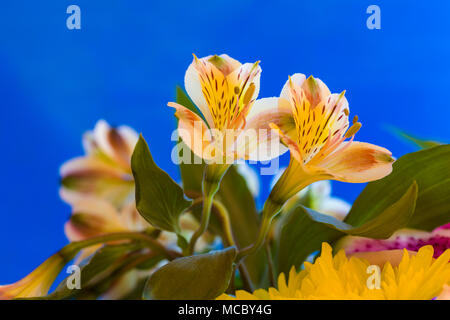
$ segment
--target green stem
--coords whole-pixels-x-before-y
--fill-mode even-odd
[[[266,257],[268,262],[268,270],[270,283],[272,287],[275,287],[276,285],[275,272],[272,256],[270,245],[270,241],[266,241],[265,246],[266,253]]]
[[[212,164],[210,165],[206,165],[202,182],[203,202],[202,215],[200,225],[198,229],[194,233],[191,238],[187,251],[188,255],[192,255],[194,253],[195,245],[197,241],[203,233],[207,230],[210,218],[211,213],[211,209],[214,197],[218,190],[222,179],[225,173],[230,165],[216,164]]]
[[[122,232],[116,233],[107,234],[100,236],[94,237],[84,240],[70,243],[59,251],[59,254],[64,257],[68,257],[70,261],[79,251],[85,248],[98,244],[115,241],[122,240],[135,240],[144,242],[148,247],[157,252],[165,256],[169,260],[174,260],[174,259],[182,256],[180,253],[166,248],[161,243],[145,234],[141,233],[131,232]]]
[[[268,233],[270,229],[272,218],[264,217],[263,218],[262,222],[257,239],[254,244],[241,250],[238,254],[235,260],[238,263],[248,255],[255,253],[263,244]]]
[[[190,240],[189,244],[188,251],[187,250],[188,255],[192,255],[194,251],[195,245],[197,241],[200,237],[206,230],[208,226],[209,223],[213,198],[212,196],[205,196],[203,200],[202,214],[201,221],[199,228],[195,231]]]
[[[271,223],[273,219],[281,210],[285,202],[304,188],[314,182],[327,178],[329,176],[323,175],[317,175],[307,172],[304,168],[298,161],[291,157],[289,165],[277,182],[273,188],[267,200],[264,205],[262,216],[262,222],[256,242],[251,246],[245,248],[239,252],[235,260],[236,264],[248,255],[255,253],[264,243],[267,235],[270,229]]]
[[[213,210],[217,215],[218,219],[220,220],[223,233],[222,238],[225,247],[232,246],[236,245],[232,233],[230,220],[228,212],[226,208],[221,202],[214,200],[213,201]]]

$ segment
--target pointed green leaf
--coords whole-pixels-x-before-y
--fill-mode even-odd
[[[345,221],[352,225],[360,225],[376,216],[378,212],[382,211],[399,198],[404,191],[413,181],[417,182],[419,190],[416,208],[408,227],[420,229],[429,231],[450,221],[450,176],[450,145],[443,145],[404,155],[396,161],[393,166],[393,172],[383,179],[369,183],[354,203],[350,212]]]
[[[411,135],[397,128],[393,127],[389,130],[393,132],[394,136],[395,135],[401,139],[403,140],[411,143],[422,149],[425,149],[433,147],[440,145],[442,145],[442,143],[436,141],[428,140],[424,140]]]
[[[226,290],[229,284],[233,270],[233,265],[236,254],[236,250],[233,246],[224,250],[211,252],[210,253],[180,258],[173,261],[165,265],[152,274],[149,279],[144,290],[144,299],[151,300],[201,300],[214,299]]]
[[[331,216],[319,213],[307,208],[300,206],[290,212],[282,218],[279,236],[277,240],[278,256],[278,272],[283,272],[288,273],[292,266],[300,267],[301,265],[309,255],[320,248],[322,242],[332,243],[345,235],[351,235],[384,239],[389,237],[397,230],[406,226],[413,215],[418,191],[417,184],[413,183],[403,195],[393,204],[384,210],[378,213],[376,217],[362,225],[354,227]]]
[[[132,156],[131,164],[136,186],[136,206],[139,212],[149,223],[158,228],[169,231],[179,233],[179,227],[178,220],[181,213],[192,204],[184,198],[183,189],[165,172],[156,165],[151,155],[150,151],[146,142],[141,135]]]

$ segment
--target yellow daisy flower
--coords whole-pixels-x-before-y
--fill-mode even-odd
[[[278,288],[260,289],[251,293],[240,290],[236,291],[235,296],[221,295],[218,299],[229,299],[246,300],[250,299],[273,300],[282,300],[293,299],[297,300],[328,299],[341,299],[394,300],[413,299],[430,300],[440,295],[443,290],[445,284],[450,283],[450,249],[446,250],[438,259],[433,259],[433,246],[423,246],[417,253],[413,252],[396,250],[366,253],[348,258],[343,250],[333,257],[331,248],[327,243],[323,243],[321,256],[312,264],[305,261],[305,269],[297,273],[293,266],[290,272],[288,282],[282,272],[278,279]],[[373,285],[371,280],[378,265],[380,269],[379,286]]]

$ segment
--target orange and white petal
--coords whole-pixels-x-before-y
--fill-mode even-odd
[[[319,78],[314,78],[312,75],[303,82],[301,87],[311,105],[312,110],[313,109],[318,106],[323,102],[329,97],[331,93],[328,88]]]
[[[118,132],[122,138],[125,142],[126,148],[126,152],[129,154],[130,160],[133,153],[135,147],[138,141],[139,137],[138,133],[132,128],[128,126],[122,125],[117,128]]]
[[[127,231],[127,229],[114,206],[108,202],[94,197],[85,197],[74,204],[72,209],[73,213],[69,220],[65,225],[65,231],[67,238],[71,241],[78,241],[104,234],[116,232]]]
[[[234,88],[239,87],[239,101],[244,105],[250,101],[254,100],[258,97],[260,89],[260,82],[261,68],[259,65],[259,61],[255,63],[246,63],[241,66],[235,70],[227,76],[227,81],[230,88],[234,91],[238,91]],[[252,85],[251,92],[249,90]]]
[[[215,55],[202,58],[202,59],[206,59],[211,63],[217,68],[226,76],[228,75],[240,67],[242,64],[238,61],[232,58],[226,54],[223,54],[219,55]]]
[[[230,102],[230,91],[232,90],[229,85],[225,75],[213,64],[208,59],[202,58],[204,59],[195,59],[194,63],[199,79],[203,96],[209,108],[213,121],[212,125],[207,118],[207,120],[211,128],[215,128],[221,130],[226,127],[229,120]]]
[[[19,298],[24,298],[41,297],[47,295],[48,292],[51,286],[62,269],[67,262],[63,256],[59,253],[57,253],[46,260],[32,272],[24,278],[12,284],[6,285],[0,285],[0,300],[9,300]]]
[[[213,139],[211,134],[204,121],[198,115],[181,105],[170,101],[167,105],[176,109],[175,116],[179,119],[178,126],[178,134],[186,145],[192,150],[194,154],[206,160],[211,158],[209,154],[205,151],[211,144]]]
[[[330,141],[332,141],[335,137],[340,138],[344,135],[349,126],[348,116],[349,114],[349,105],[347,100],[343,93],[339,94],[332,94],[328,97],[325,108],[329,112],[330,120]]]
[[[368,143],[348,141],[342,143],[336,150],[318,163],[316,165],[326,170],[333,177],[332,179],[345,182],[362,183],[380,179],[391,173],[394,160],[391,155],[390,151],[384,148],[374,145]]]
[[[113,202],[119,204],[129,198],[134,188],[133,178],[130,174],[125,172],[120,168],[93,156],[81,157],[73,159],[63,164],[60,170],[62,188],[84,195],[95,195]],[[71,203],[69,196],[68,202]]]
[[[270,127],[271,122],[275,123],[280,128],[289,129],[292,118],[289,110],[280,110],[278,104],[278,98],[265,98],[256,100],[247,117],[245,128],[239,137],[236,143],[240,154],[245,154],[244,159],[259,161],[267,161],[285,153],[288,149],[284,145],[280,143],[280,138],[278,132]],[[257,138],[250,138],[255,136]]]
[[[198,69],[196,67],[196,60],[194,57],[194,60],[189,66],[186,72],[185,77],[185,88],[189,96],[200,111],[211,128],[215,127],[214,126],[214,121],[207,101],[205,98],[205,94],[203,91]]]
[[[117,129],[110,126],[107,122],[103,120],[99,120],[96,125],[93,131],[93,137],[98,148],[97,151],[102,154],[97,154],[97,156],[107,156],[112,162],[114,164],[121,167],[125,170],[131,172],[131,168],[130,164],[132,152],[135,147],[130,148],[129,141],[124,138]],[[124,131],[123,126],[121,131]],[[128,131],[132,130],[130,127]],[[138,141],[136,139],[135,143]]]
[[[274,123],[269,123],[270,127],[277,132],[280,137],[281,141],[283,142],[285,146],[289,148],[291,155],[291,157],[294,157],[296,161],[303,165],[302,154],[301,156],[300,150],[298,144],[287,135]]]
[[[130,230],[138,232],[144,231],[150,228],[154,228],[138,213],[135,203],[131,203],[120,210],[120,219],[124,227]]]
[[[300,73],[296,73],[289,78],[284,85],[281,92],[280,97],[281,98],[287,101],[291,101],[291,83],[292,83],[300,88],[303,84],[303,83],[306,79],[305,75]]]

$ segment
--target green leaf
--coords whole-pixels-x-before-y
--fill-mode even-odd
[[[345,221],[352,225],[360,225],[375,217],[377,213],[382,211],[393,203],[413,181],[417,182],[419,190],[415,212],[411,220],[408,225],[408,227],[420,229],[429,231],[450,221],[450,176],[450,145],[443,145],[408,154],[398,159],[393,166],[393,172],[388,176],[380,180],[369,183],[367,186],[355,201],[351,210]]]
[[[53,292],[43,299],[58,299],[56,300],[73,298],[79,295],[85,295],[88,290],[96,283],[101,281],[111,275],[112,272],[123,265],[126,256],[129,252],[140,248],[135,244],[122,244],[120,245],[108,245],[100,248],[88,262],[83,266],[81,266],[81,289],[69,289],[67,286],[67,278],[63,280]]]
[[[409,142],[422,149],[425,149],[433,147],[440,145],[442,145],[442,143],[436,141],[428,140],[424,140],[408,134],[405,132],[397,128],[393,127],[389,129],[392,133],[401,139],[405,141]]]
[[[233,262],[236,255],[236,250],[233,246],[224,250],[211,252],[210,253],[180,258],[173,261],[165,265],[152,274],[149,279],[144,290],[144,299],[151,300],[201,300],[214,299],[226,290],[229,284],[233,271]]]
[[[319,213],[307,208],[300,206],[290,212],[282,218],[279,236],[277,240],[278,256],[278,271],[288,273],[292,266],[300,267],[307,257],[315,251],[319,250],[322,242],[332,243],[345,235],[350,235],[384,239],[389,237],[397,230],[406,226],[414,212],[418,189],[417,184],[413,183],[403,195],[395,203],[378,213],[376,217],[359,226],[354,227],[331,216]]]
[[[178,220],[181,213],[192,204],[184,198],[183,189],[165,172],[156,165],[151,155],[150,151],[146,142],[141,134],[132,156],[131,164],[136,186],[136,207],[139,212],[149,223],[158,228],[169,231],[179,233],[179,227]]]
[[[259,233],[260,221],[253,196],[248,187],[245,179],[237,170],[236,166],[231,166],[222,180],[221,185],[216,197],[227,209],[229,213],[232,230],[235,241],[238,248],[244,248],[254,243]],[[250,276],[255,285],[260,284],[267,265],[265,258],[264,250],[261,249],[257,252],[247,257],[244,262]]]

